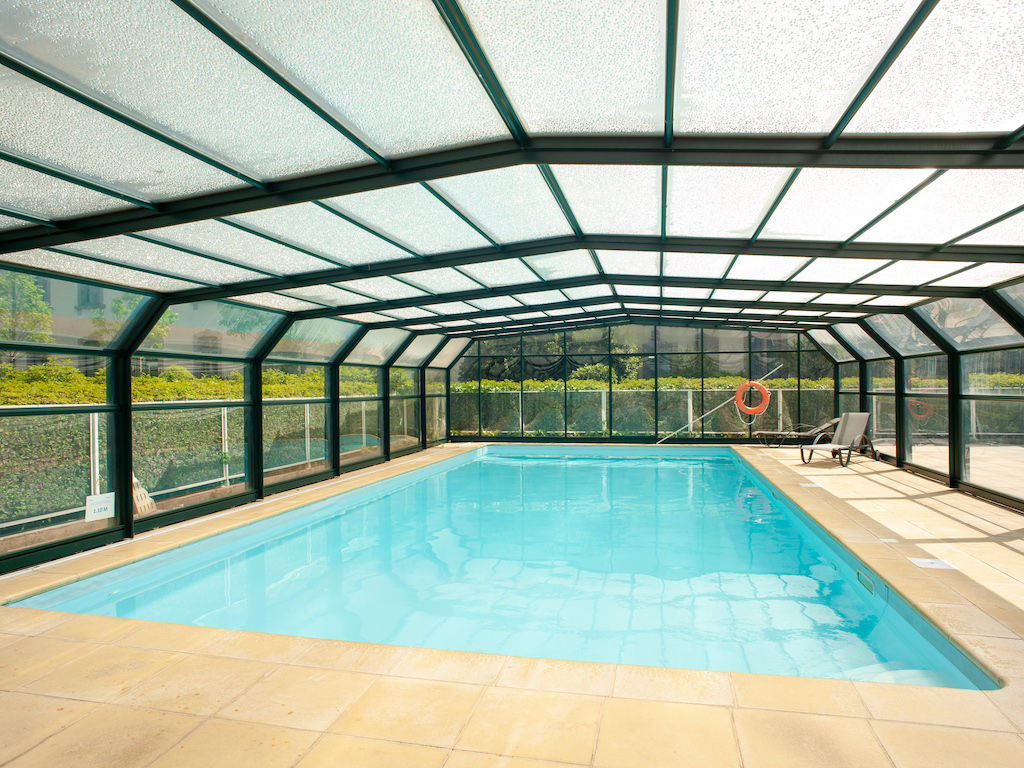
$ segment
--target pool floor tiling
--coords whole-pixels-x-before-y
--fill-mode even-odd
[[[497,768],[743,766],[747,768],[822,766],[916,768],[1024,766],[1024,516],[861,456],[846,470],[827,458],[802,466],[796,450],[741,447],[735,449],[787,496],[898,590],[946,634],[1005,683],[990,691],[536,659],[294,637],[0,606],[0,765],[120,768],[190,766]],[[480,444],[456,444],[436,448],[218,514],[154,531],[134,539],[0,578],[0,602],[7,602],[443,459]]]

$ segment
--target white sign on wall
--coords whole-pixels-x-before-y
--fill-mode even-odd
[[[87,496],[86,500],[85,521],[91,521],[112,518],[115,513],[115,493],[111,492],[110,493],[91,495]]]

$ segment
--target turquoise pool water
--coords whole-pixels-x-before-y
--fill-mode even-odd
[[[359,641],[563,659],[982,688],[996,687],[992,680],[865,567],[728,448],[505,445],[487,447],[24,600],[19,605],[103,615]]]

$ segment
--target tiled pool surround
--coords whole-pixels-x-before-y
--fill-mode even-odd
[[[334,762],[530,768],[563,764],[604,766],[705,764],[744,765],[1014,766],[1024,764],[1024,551],[1021,516],[882,464],[859,460],[847,471],[824,460],[802,468],[792,451],[739,448],[742,455],[783,492],[888,581],[951,638],[1003,679],[1005,688],[983,692],[888,684],[538,660],[317,640],[0,607],[0,690],[11,736],[0,746],[0,760],[19,766],[52,764],[58,754],[62,765],[185,765],[258,755],[265,765],[318,766]],[[465,447],[450,445],[375,468],[0,579],[0,593],[5,602],[436,460]],[[942,559],[957,569],[921,568],[909,558]]]

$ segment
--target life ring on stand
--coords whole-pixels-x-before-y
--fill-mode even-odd
[[[748,381],[737,388],[735,395],[735,401],[737,409],[743,414],[755,416],[765,412],[769,406],[770,398],[770,392],[764,385],[756,381]],[[759,402],[748,406],[744,401],[744,396],[747,391],[752,389],[757,392],[761,398]]]
[[[934,413],[934,408],[929,402],[914,398],[912,398],[907,401],[908,412],[916,419],[923,420],[930,418]],[[915,405],[920,406],[920,410],[915,410]]]

